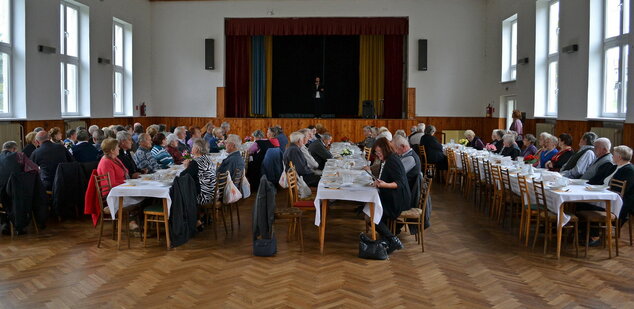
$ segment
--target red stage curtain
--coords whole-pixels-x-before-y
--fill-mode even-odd
[[[226,36],[226,96],[225,111],[227,117],[249,117],[249,94],[250,78],[249,74],[250,52],[250,48],[251,36]]]
[[[400,35],[385,35],[384,38],[384,77],[384,110],[383,117],[398,119],[403,117],[403,86],[404,82],[403,73],[404,68],[403,55],[404,36]]]
[[[230,36],[276,35],[402,35],[408,34],[408,19],[404,17],[359,17],[357,18],[228,18],[225,22],[225,35]]]

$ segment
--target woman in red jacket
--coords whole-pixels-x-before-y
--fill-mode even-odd
[[[111,186],[114,187],[123,184],[126,179],[129,178],[128,171],[125,167],[123,163],[118,159],[119,149],[117,140],[109,138],[102,142],[101,146],[104,154],[99,163],[97,169],[97,174],[102,175],[109,174]]]

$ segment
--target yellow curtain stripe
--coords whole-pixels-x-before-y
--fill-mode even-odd
[[[360,42],[359,75],[359,116],[362,116],[362,105],[363,101],[368,100],[374,101],[377,108],[377,114],[384,109],[380,104],[380,100],[384,98],[384,40],[382,35],[360,35]]]

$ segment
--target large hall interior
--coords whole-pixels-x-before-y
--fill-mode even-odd
[[[634,255],[631,217],[634,212],[634,93],[629,72],[634,6],[627,0],[0,0],[0,308],[363,308],[634,308]]]

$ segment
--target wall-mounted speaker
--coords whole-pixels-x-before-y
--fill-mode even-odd
[[[418,40],[418,70],[421,71],[427,71],[427,44],[428,44],[426,39],[422,39]]]
[[[527,64],[529,63],[529,59],[530,58],[527,57],[523,58],[517,59],[517,63],[520,64]]]
[[[38,51],[43,53],[50,54],[54,54],[56,52],[56,48],[48,46],[40,45],[38,45]]]
[[[214,39],[205,39],[205,69],[208,70],[213,70],[215,69],[214,56]]]
[[[562,51],[565,53],[573,53],[578,51],[578,44],[571,44],[573,45],[569,45],[562,48]]]
[[[97,62],[100,64],[109,64],[111,63],[110,59],[98,57]]]

